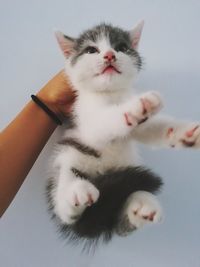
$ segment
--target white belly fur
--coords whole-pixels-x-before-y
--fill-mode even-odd
[[[101,155],[98,159],[93,156],[86,155],[79,151],[75,148],[71,147],[66,147],[63,151],[62,158],[66,158],[66,163],[69,158],[71,158],[71,162],[72,166],[80,170],[80,171],[88,173],[92,175],[97,173],[102,174],[107,170],[113,168],[117,168],[129,166],[134,166],[139,165],[138,153],[136,153],[136,147],[133,148],[132,142],[128,142],[127,141],[122,141],[114,142],[108,145],[101,151],[100,150]]]

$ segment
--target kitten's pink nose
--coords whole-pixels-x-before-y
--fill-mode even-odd
[[[109,61],[115,61],[116,59],[114,52],[110,51],[107,51],[104,56],[104,60],[105,59]]]

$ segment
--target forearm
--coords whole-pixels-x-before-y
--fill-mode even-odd
[[[132,137],[139,142],[149,145],[154,146],[160,146],[165,147],[169,146],[168,137],[168,133],[169,129],[173,127],[174,128],[181,124],[172,118],[168,117],[156,116],[155,117],[150,119],[136,128],[134,130],[132,133]]]
[[[12,200],[19,189],[25,178],[36,160],[42,149],[57,126],[53,120],[39,107],[32,101],[28,103],[18,116],[6,127],[0,135],[0,205],[0,215],[2,215]]]
[[[0,134],[0,215],[2,215],[14,197],[44,146],[57,126],[53,119],[40,107],[35,102],[30,101],[20,113]],[[62,71],[61,71],[46,84],[37,94],[38,98],[52,111],[55,113],[58,118],[62,118],[69,113],[75,98],[75,95],[70,86],[66,77]]]
[[[132,133],[133,138],[139,142],[153,146],[160,146],[168,148],[187,148],[185,147],[200,148],[200,126],[199,122],[192,122],[180,121],[172,118],[166,117],[155,117],[148,121],[143,124],[136,129]]]

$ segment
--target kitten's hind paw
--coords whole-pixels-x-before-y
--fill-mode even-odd
[[[62,198],[57,201],[58,203],[56,210],[56,213],[60,219],[61,219],[62,223],[70,225],[75,223],[80,217],[86,208],[92,205],[98,200],[99,196],[99,190],[91,183],[85,180],[77,179],[76,181],[72,182],[67,191],[63,192],[62,197]]]
[[[70,188],[70,191],[68,197],[68,199],[71,205],[76,208],[79,209],[84,209],[88,206],[90,206],[96,202],[98,200],[99,196],[99,192],[97,188],[91,183],[85,180],[78,180],[74,182]]]
[[[154,195],[148,192],[144,191],[139,191],[135,193],[134,193],[129,197],[126,211],[130,224],[131,225],[136,228],[139,228],[148,223],[157,223],[161,221],[162,219],[162,211],[161,207],[159,203]]]

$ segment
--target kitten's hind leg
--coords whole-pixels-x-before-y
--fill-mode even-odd
[[[93,184],[88,181],[75,176],[73,172],[70,169],[67,173],[65,168],[65,171],[61,170],[58,180],[56,188],[54,188],[54,192],[51,193],[52,197],[53,207],[53,211],[56,215],[62,222],[62,223],[70,225],[76,222],[82,214],[85,209],[90,206],[96,202],[99,196],[99,192],[97,188]]]
[[[144,191],[137,191],[129,196],[122,212],[117,229],[117,233],[120,235],[126,235],[130,232],[137,229],[142,227],[146,224],[151,223],[157,223],[161,221],[162,217],[162,209],[158,201],[154,195],[148,192]]]

